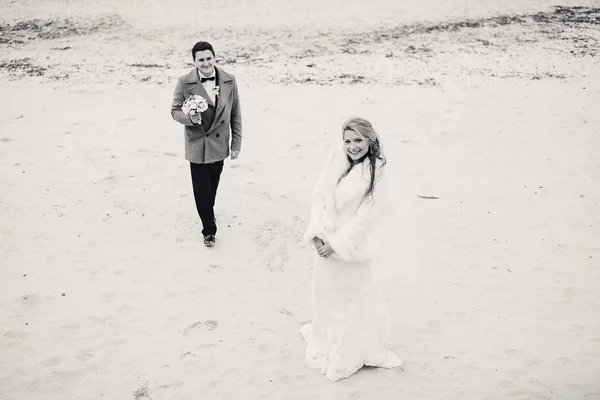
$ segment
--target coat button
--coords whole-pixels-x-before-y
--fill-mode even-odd
[[[216,137],[220,137],[220,134],[216,134]]]
[[[207,134],[206,133],[206,137],[209,137],[211,135]]]
[[[222,120],[221,123],[222,125],[224,122],[224,120]]]

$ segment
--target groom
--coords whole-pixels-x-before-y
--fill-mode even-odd
[[[192,49],[192,55],[195,67],[191,72],[179,78],[175,89],[171,112],[173,119],[184,125],[185,141],[185,157],[190,163],[192,184],[196,207],[203,225],[204,244],[209,248],[215,245],[217,229],[214,213],[215,199],[225,159],[231,154],[232,161],[237,158],[241,150],[242,134],[241,112],[237,84],[234,76],[227,73],[220,68],[215,68],[215,53],[212,46],[206,42],[197,42]],[[182,112],[182,104],[192,95],[200,95],[208,102],[208,109],[200,114],[190,115]]]

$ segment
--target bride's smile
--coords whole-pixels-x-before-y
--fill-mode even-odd
[[[352,130],[346,130],[344,133],[344,142],[343,146],[345,151],[352,160],[358,160],[362,158],[366,153],[367,155],[369,145],[367,140],[363,136],[356,132]]]

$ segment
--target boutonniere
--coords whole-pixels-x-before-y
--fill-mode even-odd
[[[220,92],[220,88],[219,86],[215,86],[212,90],[216,97],[217,96],[218,96]]]

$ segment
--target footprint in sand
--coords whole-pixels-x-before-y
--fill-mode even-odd
[[[561,365],[565,366],[572,365],[572,361],[570,358],[566,357],[557,357],[557,359],[556,359]]]
[[[64,330],[72,333],[80,329],[80,324],[76,322],[72,323],[70,323],[64,324],[60,326],[61,330]]]
[[[32,295],[25,295],[21,296],[18,300],[21,304],[30,307],[34,307],[40,304],[41,300],[40,296],[34,294]]]
[[[54,382],[61,384],[67,384],[71,382],[75,381],[85,375],[87,373],[82,369],[75,369],[71,370],[56,370],[52,371],[48,377]]]
[[[514,397],[520,399],[543,400],[551,400],[555,398],[555,397],[548,396],[543,394],[538,391],[528,390],[518,390],[506,393],[506,396],[510,397]]]
[[[281,374],[283,375],[274,378],[275,381],[280,382],[286,385],[289,385],[293,380],[292,378],[285,374]]]
[[[579,294],[577,289],[573,287],[567,287],[562,290],[563,299],[562,301],[566,303],[574,301],[578,295]]]
[[[307,379],[307,375],[305,374],[297,374],[293,376],[293,380],[296,382],[302,382],[306,380]]]
[[[295,315],[294,312],[287,310],[283,308],[279,309],[276,309],[277,312],[282,314],[290,316],[294,316]]]
[[[22,331],[10,330],[2,335],[2,338],[7,341],[10,340],[16,340],[14,341],[22,340],[26,338],[32,334]]]
[[[521,354],[522,353],[518,350],[514,349],[509,349],[505,351],[506,354],[510,356],[513,356]]]
[[[116,308],[117,314],[125,314],[132,315],[135,309],[131,306],[126,304],[122,305],[121,305]]]
[[[264,355],[269,354],[273,349],[271,345],[267,344],[259,344],[258,347],[259,352]]]
[[[42,362],[41,364],[46,367],[55,367],[59,365],[62,361],[61,357],[57,356],[53,356],[55,357],[51,357]]]
[[[442,324],[440,321],[436,320],[430,320],[427,322],[427,326],[432,329],[436,329],[440,328]]]
[[[423,368],[424,371],[429,372],[434,372],[435,370],[435,368],[428,363],[424,363]]]
[[[90,360],[94,358],[94,354],[90,351],[84,350],[80,350],[75,354],[75,358],[80,361],[84,363],[89,362]]]
[[[354,390],[348,393],[349,397],[353,399],[368,398],[372,398],[372,393],[364,391],[356,390]]]
[[[179,277],[180,276],[185,275],[191,272],[195,271],[195,269],[191,267],[182,267],[180,268],[179,268],[173,272],[173,276]],[[186,280],[187,282],[187,277]]]
[[[515,380],[519,380],[525,373],[525,371],[517,370],[508,370],[507,373],[508,376]]]
[[[134,400],[151,400],[151,398],[148,393],[148,383],[146,383],[138,389],[133,392],[134,398]]]
[[[260,226],[256,236],[255,241],[261,249],[261,254],[266,254],[262,263],[270,270],[281,270],[290,258],[287,246],[291,239],[295,237],[296,233],[294,230],[280,222],[269,221]]]
[[[196,357],[196,354],[191,352],[192,351],[188,351],[184,353],[179,357],[182,359],[194,357]]]
[[[199,321],[195,322],[187,327],[183,329],[182,334],[187,335],[200,331],[211,331],[215,330],[218,326],[218,321],[214,320],[208,320],[204,321]]]
[[[117,293],[114,291],[109,291],[102,293],[100,296],[100,300],[104,302],[113,302],[115,301],[117,297]]]

